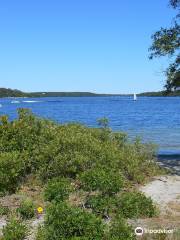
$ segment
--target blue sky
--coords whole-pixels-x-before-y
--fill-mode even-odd
[[[169,26],[175,13],[172,9],[168,7],[168,1],[162,0],[153,0],[149,1],[137,0],[128,0],[124,1],[118,0],[31,0],[27,1],[21,0],[3,0],[0,4],[0,87],[16,88],[25,91],[88,91],[100,93],[126,93],[161,90],[164,83],[164,79],[162,71],[167,65],[169,59],[159,59],[151,61],[148,60],[148,48],[151,43],[151,34],[162,26]]]

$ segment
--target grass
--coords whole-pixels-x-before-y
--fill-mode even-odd
[[[16,210],[19,215],[24,219],[30,219],[34,217],[35,215],[35,209],[36,209],[34,204],[32,200],[30,199],[26,199],[22,201],[20,205],[17,209],[18,210]]]
[[[27,229],[26,225],[24,224],[20,221],[14,218],[13,217],[3,229],[3,236],[2,240],[24,240],[27,233],[28,232]]]
[[[9,211],[9,208],[8,207],[4,207],[4,206],[0,204],[0,216],[8,215]]]

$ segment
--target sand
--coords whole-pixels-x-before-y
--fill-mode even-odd
[[[165,214],[171,214],[176,216],[180,216],[180,176],[176,175],[172,176],[165,176],[155,177],[153,181],[149,183],[144,186],[140,187],[140,190],[147,196],[151,197],[154,202],[158,205],[162,215]]]

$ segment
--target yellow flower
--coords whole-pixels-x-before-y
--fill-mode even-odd
[[[43,211],[43,208],[42,207],[38,207],[37,210],[40,215]]]

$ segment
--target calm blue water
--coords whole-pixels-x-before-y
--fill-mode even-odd
[[[0,103],[3,107],[0,107],[0,115],[4,114],[8,114],[11,120],[17,116],[16,109],[20,107],[31,108],[33,112],[39,116],[49,118],[62,123],[75,121],[83,123],[89,126],[97,126],[97,119],[100,118],[105,117],[109,118],[111,129],[118,131],[124,131],[128,132],[130,137],[133,138],[137,135],[142,137],[144,141],[152,141],[159,145],[160,153],[173,153],[171,154],[180,153],[180,97],[173,97],[169,98],[161,97],[139,97],[137,101],[133,101],[131,97],[119,97],[83,97],[49,98],[15,98],[17,99],[8,98],[0,99]],[[11,103],[11,102],[18,99],[19,103]]]

